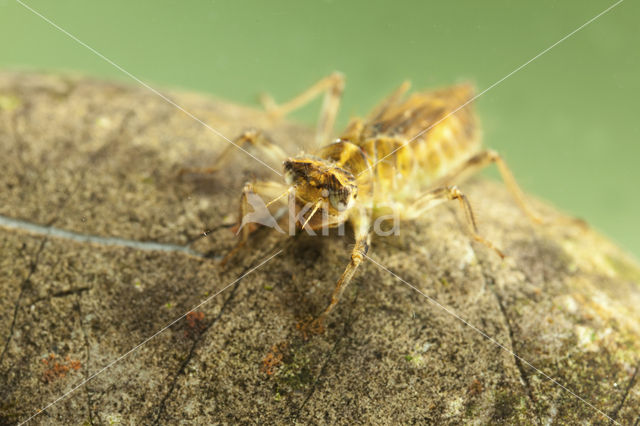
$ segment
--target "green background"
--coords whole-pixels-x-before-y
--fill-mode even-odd
[[[410,79],[416,88],[440,86],[467,80],[482,91],[611,5],[614,1],[451,1],[410,2],[352,1],[118,1],[101,2],[25,0],[25,3],[141,79],[155,86],[194,89],[243,103],[256,104],[256,94],[267,90],[278,100],[285,100],[336,69],[347,75],[347,87],[339,119],[343,125],[351,115],[361,115],[404,79]],[[640,9],[635,0],[626,1],[480,97],[476,102],[483,124],[486,145],[503,153],[525,190],[549,200],[562,209],[588,221],[638,257],[640,246],[638,219],[640,212],[639,118],[640,70],[640,39],[637,28]],[[0,67],[80,71],[113,79],[130,80],[127,76],[13,0],[0,0]],[[293,116],[312,124],[318,112],[318,103]]]

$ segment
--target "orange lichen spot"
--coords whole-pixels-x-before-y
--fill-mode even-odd
[[[262,362],[261,371],[271,377],[277,370],[282,363],[284,357],[284,353],[289,345],[285,342],[271,346],[270,352],[263,358]]]
[[[482,382],[475,378],[468,388],[468,391],[471,396],[475,396],[480,394],[483,392],[484,388]]]
[[[205,315],[204,312],[196,311],[191,311],[185,316],[186,322],[186,328],[184,332],[185,337],[189,338],[193,338],[201,334],[206,328],[206,324],[204,323],[204,319]]]
[[[313,317],[309,317],[305,320],[302,320],[296,323],[296,329],[302,333],[302,336],[305,341],[309,339],[312,335],[320,335],[324,333],[325,329],[322,317],[315,319]]]
[[[42,378],[45,383],[50,383],[58,379],[65,377],[70,370],[78,371],[82,366],[80,361],[72,359],[67,355],[64,360],[58,360],[55,354],[51,353],[48,357],[43,358],[41,361],[46,369],[43,372]]]

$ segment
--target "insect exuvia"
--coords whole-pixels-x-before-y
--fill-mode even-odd
[[[410,86],[405,82],[375,108],[366,119],[355,118],[333,143],[327,144],[335,119],[344,84],[342,74],[335,73],[323,79],[289,102],[278,106],[269,98],[262,100],[268,111],[275,116],[283,116],[324,92],[325,96],[318,127],[316,142],[319,147],[315,152],[288,158],[280,148],[257,131],[247,132],[237,139],[238,144],[249,143],[283,159],[284,182],[267,181],[246,184],[241,197],[240,220],[250,213],[249,197],[253,194],[276,196],[266,206],[289,199],[294,201],[294,219],[299,227],[314,230],[350,223],[356,240],[348,265],[338,280],[328,305],[314,322],[318,329],[337,303],[370,248],[373,222],[386,207],[392,206],[402,220],[415,219],[442,202],[452,200],[457,202],[464,213],[470,236],[502,256],[499,249],[479,235],[471,203],[456,185],[480,169],[494,162],[518,205],[534,222],[540,222],[538,216],[529,208],[519,187],[500,155],[493,151],[482,149],[478,124],[472,109],[473,91],[470,85],[459,85],[428,92],[420,92],[404,97]],[[251,227],[242,226],[239,248],[250,238]],[[233,148],[229,146],[221,158]]]

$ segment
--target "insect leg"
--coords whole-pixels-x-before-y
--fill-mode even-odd
[[[364,258],[368,251],[370,243],[370,235],[368,234],[362,238],[357,239],[355,246],[352,251],[350,261],[337,283],[332,294],[330,303],[325,309],[311,325],[311,330],[320,334],[324,329],[324,321],[337,304],[347,286],[350,282],[357,269],[364,259]]]
[[[499,172],[509,191],[519,207],[534,223],[544,223],[543,219],[531,208],[525,200],[525,196],[517,183],[513,175],[503,159],[498,153],[492,150],[487,150],[476,154],[451,173],[438,181],[438,184],[448,184],[453,181],[460,181],[470,175],[475,173],[493,163],[497,166]]]
[[[369,122],[373,122],[377,120],[392,106],[396,105],[409,89],[411,85],[409,81],[405,81],[393,92],[379,103],[372,111],[366,121]],[[356,140],[360,138],[366,124],[365,120],[358,118],[352,118],[344,132],[340,136],[341,139]]]
[[[230,250],[221,262],[222,265],[226,264],[246,243],[259,224],[279,229],[276,219],[271,216],[267,208],[267,202],[280,194],[288,188],[283,183],[275,181],[259,181],[254,183],[249,182],[245,184],[241,195],[241,199],[239,211],[238,223],[233,229],[235,232],[240,234],[240,239],[234,248]],[[264,200],[258,194],[264,195]]]
[[[331,301],[324,311],[311,324],[311,331],[321,333],[324,329],[323,325],[324,321],[337,304],[347,286],[350,282],[357,269],[364,259],[369,249],[371,240],[370,225],[370,219],[368,213],[362,211],[349,218],[355,232],[356,243],[351,253],[351,258],[349,263],[337,282],[331,297]]]
[[[229,156],[239,147],[246,145],[250,145],[259,149],[266,155],[276,162],[281,161],[288,156],[280,147],[272,142],[262,131],[253,129],[244,132],[234,139],[235,146],[230,144],[226,147],[218,157],[212,166],[203,168],[182,168],[179,173],[181,175],[189,173],[198,174],[211,174],[216,172],[224,166],[228,160]]]
[[[407,214],[408,218],[415,218],[421,215],[426,211],[446,201],[457,200],[464,213],[466,222],[470,235],[478,242],[493,250],[503,259],[505,255],[492,243],[479,235],[477,226],[474,214],[470,204],[466,196],[455,186],[449,186],[447,187],[440,187],[429,191],[421,196],[409,209]]]
[[[321,79],[309,88],[284,104],[278,105],[275,102],[269,95],[261,95],[261,102],[267,111],[275,117],[282,117],[304,106],[324,92],[325,95],[317,127],[316,138],[319,147],[326,144],[334,125],[345,82],[344,76],[341,73],[335,72],[330,75]]]
[[[371,112],[368,118],[368,121],[375,121],[379,119],[382,115],[389,107],[394,105],[398,103],[398,102],[410,88],[411,86],[409,81],[404,81],[399,87],[386,98],[381,101]]]

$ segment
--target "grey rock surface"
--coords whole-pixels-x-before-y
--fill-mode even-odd
[[[253,177],[279,177],[244,153],[236,152],[225,170],[210,176],[178,176],[181,168],[209,165],[228,143],[148,90],[77,76],[4,72],[0,78],[0,215],[43,227],[0,226],[0,424],[18,424],[58,399],[30,422],[37,424],[328,423],[539,424],[611,423],[638,424],[640,413],[640,312],[640,270],[630,258],[593,230],[576,225],[542,202],[531,201],[550,223],[542,226],[533,225],[520,212],[501,184],[479,179],[462,185],[479,213],[481,233],[508,253],[505,260],[470,239],[455,205],[439,207],[418,221],[402,224],[400,236],[374,239],[370,256],[419,290],[424,296],[373,263],[365,261],[321,335],[305,335],[297,326],[322,311],[349,257],[351,237],[289,237],[264,229],[223,269],[216,260],[236,244],[232,228],[243,183]],[[231,139],[247,128],[261,128],[293,155],[313,138],[308,128],[271,120],[261,112],[194,94],[168,91],[166,96]],[[168,251],[119,244],[115,239],[166,244]],[[188,247],[192,253],[170,249],[170,245]],[[87,242],[72,235],[102,237]],[[75,234],[46,233],[51,227]],[[281,253],[252,271],[280,249]]]

